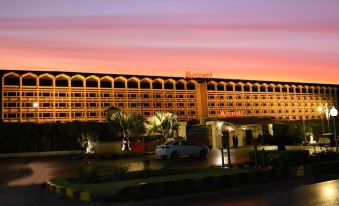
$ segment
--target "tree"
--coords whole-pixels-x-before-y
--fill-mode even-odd
[[[304,136],[303,125],[301,122],[292,122],[294,123],[289,123],[278,125],[274,125],[274,128],[273,126],[275,140],[278,147],[278,150],[282,150],[280,151],[286,150],[286,145],[294,145],[299,143],[303,141],[304,140]]]
[[[110,119],[114,124],[117,128],[120,134],[123,138],[125,140],[129,140],[140,136],[145,133],[144,121],[143,117],[141,115],[133,113],[129,113],[125,114],[121,111],[117,111],[112,114],[112,115]]]
[[[114,108],[113,106],[108,108],[104,111],[106,112],[106,117],[107,121],[110,121],[113,114],[117,112],[121,112],[121,110],[119,108],[115,107]]]
[[[173,138],[174,134],[178,132],[179,124],[177,118],[173,113],[169,113],[157,112],[155,115],[149,118],[146,124],[146,129],[148,133],[148,134],[152,134],[157,133],[162,135],[162,142],[170,138]]]

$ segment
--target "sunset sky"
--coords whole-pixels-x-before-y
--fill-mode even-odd
[[[65,71],[172,76],[185,76],[185,71],[205,73],[212,72],[214,77],[224,78],[329,83],[339,84],[339,0],[333,0],[52,0],[0,0],[0,69]]]

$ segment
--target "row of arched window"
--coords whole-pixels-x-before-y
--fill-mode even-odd
[[[178,80],[157,78],[153,79],[147,78],[140,79],[136,77],[126,78],[122,76],[114,78],[110,76],[100,77],[93,75],[86,77],[79,74],[72,76],[61,74],[55,76],[48,73],[46,73],[39,75],[29,72],[22,75],[14,72],[10,72],[3,75],[3,86],[19,86],[21,81],[21,86],[38,86],[42,87],[47,86],[66,87],[111,88],[146,89],[158,89],[195,90],[197,81],[193,80],[187,81],[183,79]],[[271,92],[294,93],[336,94],[336,88],[323,86],[292,85],[284,84],[268,84],[264,83],[262,84],[256,83],[228,82],[220,81],[222,82],[209,81],[207,84],[207,91],[225,91],[248,92]]]
[[[283,84],[285,85],[279,84],[272,84],[246,83],[238,82],[240,83],[230,82],[219,82],[211,81],[207,83],[207,90],[210,91],[225,91],[248,92],[271,92],[294,93],[310,93],[321,94],[319,93],[335,94],[335,88],[322,86],[311,86],[293,85]]]
[[[50,87],[54,86],[59,87],[70,87],[109,88],[115,88],[142,89],[162,89],[191,90],[195,90],[195,86],[196,82],[193,80],[188,81],[181,79],[177,81],[173,79],[166,79],[158,78],[154,79],[146,78],[140,79],[136,77],[126,78],[121,76],[114,78],[110,76],[99,77],[94,75],[91,75],[87,77],[78,74],[73,76],[69,76],[65,74],[61,74],[56,76],[46,73],[39,75],[39,76],[30,72],[22,75],[20,75],[14,72],[10,72],[3,75],[3,82],[4,86],[19,86],[21,81],[21,86],[31,86]]]

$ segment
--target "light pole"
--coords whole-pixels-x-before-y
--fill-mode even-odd
[[[336,148],[336,152],[338,152],[338,147],[337,140],[336,131],[335,118],[336,118],[338,114],[338,110],[333,106],[330,111],[330,115],[333,117],[334,131],[335,142]]]
[[[328,128],[328,132],[331,133],[330,128],[330,111],[329,111],[327,102],[325,102],[325,115],[327,120]]]
[[[222,140],[223,136],[222,131],[223,122],[217,122],[217,127],[218,135],[220,138],[221,147],[220,145],[221,157],[222,167],[226,166],[225,165],[224,160],[224,154]]]
[[[38,112],[37,111],[39,106],[38,102],[35,102],[34,101],[33,106],[35,109],[35,113],[36,123],[38,123],[38,118],[37,114]]]
[[[318,108],[318,112],[320,112],[322,124],[322,134],[324,134],[325,133],[324,128],[323,112],[323,109],[320,105]]]

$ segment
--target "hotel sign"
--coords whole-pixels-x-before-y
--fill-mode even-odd
[[[212,79],[213,77],[212,73],[197,73],[187,72],[186,70],[185,75],[185,79]]]
[[[244,116],[244,111],[240,110],[241,111],[222,111],[217,114],[217,117],[223,118],[232,117],[240,117]]]

